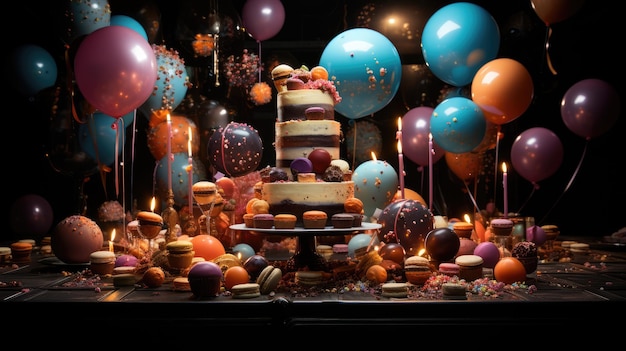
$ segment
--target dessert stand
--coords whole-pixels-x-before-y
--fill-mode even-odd
[[[248,227],[244,223],[240,224],[231,225],[229,229],[236,230],[247,231],[266,234],[285,236],[297,236],[298,242],[296,252],[290,259],[287,265],[288,269],[293,271],[308,267],[309,270],[325,270],[326,262],[324,258],[315,251],[315,236],[328,236],[356,234],[361,232],[380,229],[383,225],[376,223],[362,223],[360,227],[340,228],[335,228],[332,226],[328,226],[318,229],[306,229],[301,227],[297,227],[293,229],[279,229],[271,228],[267,229]]]

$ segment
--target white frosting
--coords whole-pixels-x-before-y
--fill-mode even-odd
[[[308,107],[321,107],[325,109],[325,119],[334,120],[334,101],[331,95],[318,89],[300,89],[280,92],[277,96],[277,121],[286,121],[294,119],[306,119],[304,112]]]
[[[313,206],[320,205],[325,205],[342,204],[349,198],[354,196],[354,181],[346,181],[342,182],[308,182],[304,183],[298,182],[287,182],[263,183],[262,198],[267,201],[270,205],[280,203],[287,200],[300,204],[305,204]]]

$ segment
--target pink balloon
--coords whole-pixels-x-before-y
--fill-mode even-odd
[[[562,99],[561,106],[561,116],[566,126],[574,133],[587,139],[588,140],[606,133],[615,124],[618,119],[620,111],[620,100],[619,95],[615,89],[605,81],[597,79],[586,79],[578,82],[573,85],[567,90]]]
[[[280,0],[247,0],[242,10],[242,23],[250,35],[259,42],[273,37],[282,29],[285,19],[285,10],[283,5]]]
[[[536,127],[528,129],[520,134],[514,141],[511,150],[511,160],[513,168],[523,177],[533,183],[536,183],[551,176],[558,170],[562,163],[563,159],[563,146],[557,135],[550,130],[542,127]]]
[[[430,122],[432,114],[434,110],[433,107],[421,106],[412,109],[405,113],[402,119],[402,152],[412,161],[421,166],[428,166],[428,148],[430,128]],[[433,141],[433,148],[435,151],[432,158],[432,162],[435,163],[445,155],[445,150],[438,145]]]
[[[86,36],[78,47],[74,61],[74,71],[77,85],[86,100],[94,107],[102,112],[115,118],[119,118],[139,107],[147,100],[154,90],[157,77],[156,58],[151,46],[141,35],[132,29],[122,26],[109,26],[97,30]]]

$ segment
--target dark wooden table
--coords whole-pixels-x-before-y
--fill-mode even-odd
[[[371,291],[325,291],[304,295],[285,292],[244,300],[234,299],[227,294],[208,299],[196,299],[191,292],[174,291],[170,278],[160,288],[149,288],[139,285],[128,287],[114,287],[111,277],[102,277],[100,281],[86,280],[81,272],[86,267],[51,263],[34,253],[30,264],[2,265],[0,272],[0,295],[2,311],[9,311],[11,326],[51,323],[55,326],[67,326],[70,332],[89,332],[95,325],[131,325],[133,332],[174,329],[198,332],[247,327],[288,331],[290,335],[312,331],[356,330],[367,335],[368,331],[392,330],[397,331],[428,330],[453,325],[466,332],[518,328],[546,329],[573,326],[587,330],[603,330],[611,317],[621,315],[626,299],[626,254],[622,247],[592,243],[590,254],[574,256],[569,262],[540,262],[536,272],[528,275],[526,284],[536,287],[533,291],[523,288],[503,292],[496,298],[471,294],[467,300],[451,300],[423,298],[389,299]]]

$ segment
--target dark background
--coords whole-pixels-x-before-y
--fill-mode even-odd
[[[556,223],[566,235],[599,237],[610,234],[625,226],[623,198],[626,194],[620,167],[626,151],[623,134],[626,129],[622,107],[619,120],[608,133],[588,141],[568,130],[561,119],[560,102],[567,89],[580,80],[596,77],[612,84],[623,97],[623,57],[619,54],[624,36],[623,22],[614,4],[608,1],[586,1],[581,10],[564,21],[551,25],[550,56],[558,74],[553,76],[546,65],[545,50],[547,28],[533,11],[530,0],[493,1],[472,1],[489,11],[500,26],[501,43],[498,57],[513,58],[524,64],[533,77],[535,92],[531,105],[523,115],[511,122],[503,125],[499,160],[510,162],[510,149],[515,137],[528,128],[540,126],[550,129],[558,135],[564,146],[563,164],[556,174],[542,181],[534,193],[532,184],[511,171],[509,175],[509,207],[512,212],[522,208],[521,214],[535,217],[538,224]],[[71,214],[82,213],[94,218],[98,206],[105,200],[127,201],[129,207],[133,198],[151,198],[154,161],[146,145],[147,118],[138,113],[136,132],[136,160],[132,194],[125,194],[126,199],[116,199],[112,172],[102,178],[99,172],[61,171],[51,166],[45,154],[51,149],[48,99],[44,96],[22,97],[9,85],[4,101],[4,139],[5,180],[9,195],[5,203],[5,224],[15,199],[27,194],[40,194],[54,207],[54,224]],[[287,18],[280,33],[262,43],[261,59],[266,67],[276,62],[313,67],[317,64],[326,44],[345,29],[368,26],[376,30],[376,20],[386,13],[395,11],[409,16],[411,25],[421,31],[432,12],[453,1],[379,1],[319,0],[310,2],[283,1]],[[183,7],[209,3],[219,6],[220,12],[239,20],[245,0],[221,1],[114,0],[110,1],[112,14],[127,14],[139,21],[156,16],[161,27],[150,41],[178,50],[185,59],[187,67],[194,70],[194,88],[188,93],[217,101],[230,110],[232,120],[247,123],[258,130],[264,142],[263,166],[273,164],[273,126],[276,114],[275,95],[270,104],[252,107],[241,95],[226,90],[226,82],[217,88],[210,83],[214,77],[208,61],[191,57],[187,47],[177,37],[177,26]],[[15,4],[8,14],[17,20],[18,24],[3,22],[6,50],[28,43],[42,46],[58,59],[59,81],[66,72],[65,44],[61,38],[63,9],[69,1],[29,1]],[[370,121],[380,128],[383,139],[383,153],[379,158],[387,160],[397,168],[395,135],[397,117],[420,105],[435,106],[445,85],[432,76],[419,81],[417,87],[402,86],[392,101],[381,111],[358,120]],[[447,167],[442,159],[434,165],[436,187],[434,213],[457,218],[474,210],[464,184]],[[394,43],[398,49],[403,65],[424,65],[418,34],[413,40]],[[493,165],[486,161],[483,174],[476,179],[476,198],[482,209],[493,194]],[[405,158],[406,186],[426,196],[428,187],[418,166]],[[243,37],[223,48],[239,55],[244,48],[258,54],[258,44],[250,37]],[[351,121],[340,114],[337,118],[346,131]],[[14,237],[19,236],[10,228],[3,236]],[[498,188],[496,204],[502,204],[501,192]],[[563,191],[573,177],[571,188]],[[268,72],[264,72],[262,80],[267,81]],[[73,50],[78,43],[70,43]]]

